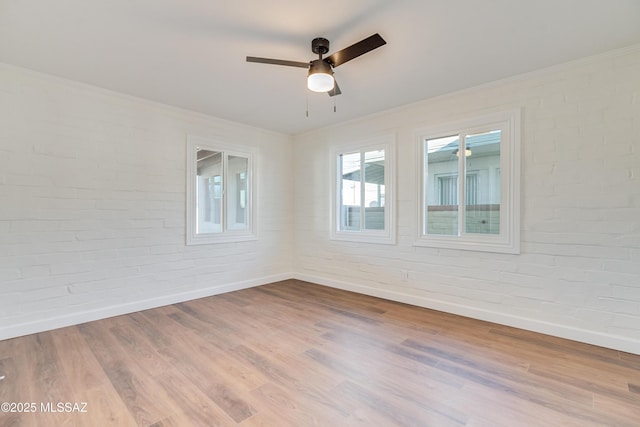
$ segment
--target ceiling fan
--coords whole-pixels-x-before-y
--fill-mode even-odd
[[[311,50],[319,56],[318,59],[307,62],[303,62],[266,58],[247,56],[246,58],[247,62],[252,62],[306,68],[308,69],[307,85],[310,90],[317,92],[326,92],[331,96],[340,95],[341,91],[333,75],[333,68],[334,68],[360,56],[386,44],[386,41],[377,33],[376,33],[348,47],[336,52],[325,58],[322,57],[329,52],[330,41],[324,38],[316,38],[312,40],[311,46]]]

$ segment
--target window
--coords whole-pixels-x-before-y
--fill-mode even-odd
[[[420,232],[416,245],[512,253],[519,253],[519,179],[520,171],[519,148],[519,111],[511,111],[481,117],[435,128],[428,128],[417,131],[420,178]]]
[[[250,240],[256,239],[253,213],[254,209],[252,180],[253,155],[251,151],[243,151],[235,147],[196,137],[189,137],[188,143],[187,170],[187,244],[204,244],[222,242]]]
[[[387,136],[340,147],[332,152],[333,175],[331,239],[378,243],[395,244],[394,194],[394,172],[395,140],[393,136]]]

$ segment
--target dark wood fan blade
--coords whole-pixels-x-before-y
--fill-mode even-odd
[[[327,92],[331,97],[338,95],[339,95],[342,93],[340,89],[336,80],[334,78],[334,88],[331,90]]]
[[[386,41],[377,33],[360,41],[346,48],[336,52],[323,59],[328,62],[334,67],[336,67],[386,44]]]
[[[246,59],[247,62],[261,63],[277,65],[297,67],[304,68],[309,68],[309,62],[303,62],[283,60],[247,56]]]

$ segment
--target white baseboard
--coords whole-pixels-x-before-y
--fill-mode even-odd
[[[435,300],[423,297],[410,295],[398,292],[345,282],[307,274],[295,274],[294,278],[300,280],[385,299],[477,319],[549,335],[640,355],[640,342],[629,338],[592,331],[554,323],[487,310],[464,305]]]
[[[508,314],[406,294],[398,292],[335,280],[313,275],[293,273],[284,273],[225,285],[205,288],[147,299],[91,310],[62,314],[18,324],[0,327],[0,340],[8,339],[130,313],[258,286],[289,279],[295,279],[417,306],[514,327],[635,354],[640,354],[640,341],[618,336]]]
[[[220,294],[263,285],[279,281],[290,279],[294,276],[291,272],[217,286],[204,288],[146,299],[90,310],[60,314],[28,322],[0,327],[0,340],[8,339],[26,335],[60,328],[116,316],[159,307]]]

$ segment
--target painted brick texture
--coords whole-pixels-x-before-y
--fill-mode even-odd
[[[359,120],[298,136],[294,146],[297,183],[295,196],[297,273],[302,277],[335,286],[344,287],[472,316],[580,339],[619,347],[640,353],[640,46],[623,50],[406,106]],[[417,232],[417,172],[414,131],[419,128],[511,108],[522,109],[521,216],[521,255],[511,255],[449,250],[412,246]],[[372,245],[329,241],[329,197],[326,188],[329,178],[331,145],[388,133],[396,133],[398,146],[398,243],[394,245]]]
[[[291,272],[291,222],[289,165],[291,160],[290,137],[200,115],[6,66],[0,66],[0,281],[0,338],[20,330],[20,326],[72,316],[63,322],[99,317],[103,314],[131,311],[139,304],[154,305],[153,301],[181,294],[215,293],[218,287],[232,284],[257,282]],[[187,134],[249,144],[258,150],[260,197],[259,241],[193,247],[185,245],[185,218],[186,142]]]
[[[229,285],[250,286],[265,280],[295,276],[317,282],[640,353],[640,46],[417,103],[340,125],[292,137],[243,126],[7,66],[0,66],[0,309],[0,338],[172,302],[186,295],[191,297],[230,290]],[[414,131],[419,128],[511,108],[522,108],[521,255],[512,255],[418,247],[413,245],[417,231],[417,178]],[[258,241],[202,246],[185,246],[185,155],[187,134],[252,145],[258,149]],[[387,245],[342,242],[329,240],[330,153],[333,142],[348,142],[390,133],[397,137],[397,244]]]

